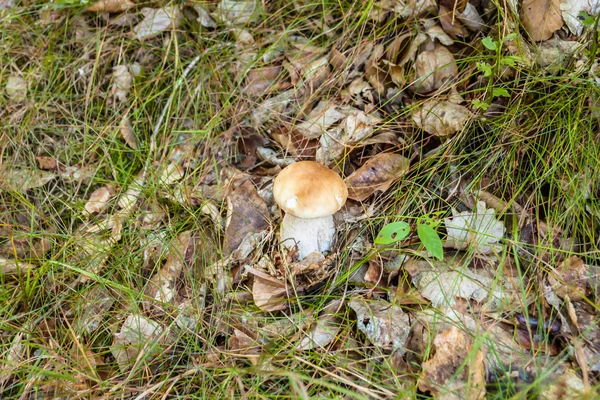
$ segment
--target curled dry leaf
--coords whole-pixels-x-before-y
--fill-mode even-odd
[[[122,137],[125,141],[128,146],[135,150],[137,150],[139,146],[138,140],[133,129],[131,125],[128,117],[124,117],[121,121],[120,128],[120,132]]]
[[[367,301],[361,298],[355,298],[348,303],[349,307],[353,309],[357,316],[357,324],[360,331],[364,333],[370,342],[376,346],[386,350],[398,350],[403,354],[405,351],[405,345],[410,332],[410,318],[399,306],[393,305],[383,300]]]
[[[131,0],[102,0],[87,8],[85,11],[92,12],[105,12],[114,13],[126,11],[136,6]]]
[[[376,191],[386,191],[394,181],[400,178],[405,174],[409,167],[410,162],[407,158],[397,154],[389,153],[383,153],[375,156],[367,161],[357,170],[346,179],[346,181],[349,191],[349,198],[358,201],[362,201],[369,197]]]
[[[84,207],[84,215],[90,215],[102,211],[112,196],[113,194],[113,189],[110,185],[106,185],[97,189],[91,194],[89,199],[86,203]]]
[[[57,166],[57,161],[54,157],[44,156],[35,156],[36,160],[38,163],[39,168],[45,170],[55,170]]]
[[[47,171],[27,169],[14,169],[0,166],[0,188],[12,189],[24,192],[31,189],[43,186],[57,177],[57,175]]]
[[[171,244],[167,258],[164,265],[160,269],[155,276],[152,277],[145,290],[145,294],[149,297],[163,303],[168,303],[173,301],[177,292],[176,288],[177,282],[186,264],[185,256],[189,246],[191,237],[191,231],[187,231],[178,235],[176,239]]]
[[[161,351],[160,340],[165,330],[157,323],[141,315],[132,314],[127,317],[122,326],[120,331],[114,334],[114,338],[111,347],[111,352],[115,358],[122,372],[127,371],[138,358],[142,352],[145,357],[158,355]]]
[[[536,41],[541,41],[549,39],[553,33],[563,26],[563,21],[560,8],[561,0],[524,0],[521,9],[520,14],[523,26],[532,39]]]
[[[270,215],[267,207],[264,201],[258,194],[253,184],[250,180],[246,180],[231,191],[227,198],[227,204],[228,206],[224,245],[226,254],[230,254],[239,247],[242,242],[247,235],[261,232],[269,228]]]
[[[423,94],[431,92],[440,88],[458,76],[458,71],[454,57],[447,48],[440,44],[435,44],[432,49],[426,50],[420,53],[417,57],[415,63],[415,82],[412,91],[416,93]]]
[[[126,65],[118,65],[113,68],[112,82],[111,91],[111,95],[117,98],[121,103],[126,101],[131,87],[133,82],[133,77],[129,70],[129,67]]]
[[[18,76],[10,76],[8,79],[5,87],[6,93],[10,100],[17,102],[24,101],[27,96],[27,90],[28,86],[26,80]]]
[[[454,400],[467,399],[484,399],[486,391],[484,356],[483,351],[472,345],[466,333],[454,326],[436,335],[434,339],[435,353],[431,359],[423,363],[423,372],[419,382],[419,390],[432,393],[436,399]]]
[[[590,271],[588,266],[578,256],[572,256],[561,263],[548,277],[548,281],[551,287],[559,297],[564,298],[568,296],[572,301],[582,300],[585,296],[588,285]]]
[[[458,213],[455,209],[452,209],[453,218],[444,218],[445,225],[448,236],[445,246],[454,248],[458,250],[463,250],[470,247],[475,251],[484,254],[488,254],[502,251],[502,246],[498,243],[503,237],[506,230],[503,222],[496,219],[494,209],[487,209],[485,202],[478,201],[475,210]]]
[[[339,110],[337,105],[333,103],[325,101],[321,101],[307,116],[305,121],[295,126],[295,129],[302,134],[305,138],[310,139],[318,138],[331,126],[340,120],[345,117],[345,113]]]
[[[441,102],[436,100],[429,100],[422,105],[419,109],[415,110],[412,117],[415,124],[428,133],[436,136],[445,137],[451,135],[464,127],[471,115],[469,111],[466,107],[446,101]]]
[[[182,17],[180,7],[176,5],[174,6],[169,6],[158,9],[143,9],[144,19],[133,29],[134,39],[140,40],[153,37],[164,31],[177,28],[179,25]]]

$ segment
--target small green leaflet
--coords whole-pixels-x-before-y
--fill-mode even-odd
[[[493,97],[510,97],[510,95],[506,88],[493,88]]]
[[[492,51],[494,51],[497,49],[497,45],[495,41],[490,37],[486,37],[482,39],[482,44],[488,49]]]
[[[410,231],[410,225],[405,222],[396,222],[385,225],[381,230],[373,243],[377,244],[381,244],[385,245],[392,244],[404,239],[409,235]]]
[[[419,224],[417,228],[417,233],[422,243],[425,247],[427,251],[437,259],[442,260],[443,258],[443,249],[442,242],[439,236],[435,230],[430,225],[424,224]]]

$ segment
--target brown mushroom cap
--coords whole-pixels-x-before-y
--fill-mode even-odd
[[[343,206],[348,196],[348,189],[342,178],[333,171],[318,162],[310,161],[301,161],[284,168],[275,179],[273,189],[274,198],[278,205],[286,212],[298,218],[319,218],[332,215]]]

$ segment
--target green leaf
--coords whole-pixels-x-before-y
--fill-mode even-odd
[[[507,89],[501,88],[493,88],[493,97],[510,97],[510,95]]]
[[[582,24],[587,26],[591,26],[595,24],[595,17],[591,16],[591,15],[584,11],[581,11],[578,16]]]
[[[425,224],[420,224],[417,228],[417,233],[422,243],[425,247],[428,252],[439,260],[443,260],[443,249],[442,242],[439,236],[435,230],[429,225]]]
[[[507,35],[503,38],[502,37],[502,42],[503,42],[515,39],[517,38],[517,33],[514,33],[514,32]]]
[[[486,37],[482,39],[482,43],[488,50],[495,51],[497,50],[497,45],[495,41],[490,37]]]
[[[481,109],[484,111],[486,111],[489,106],[489,104],[485,102],[481,101],[477,99],[473,99],[475,100],[472,100],[472,104],[475,109]]]
[[[376,244],[384,244],[382,245],[392,244],[404,239],[409,235],[410,231],[410,224],[403,222],[396,222],[385,225],[379,233],[374,242]]]
[[[484,76],[491,76],[492,72],[492,68],[489,64],[481,62],[477,62],[479,63],[476,63],[477,68],[484,73]]]

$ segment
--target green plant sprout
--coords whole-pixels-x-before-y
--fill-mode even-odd
[[[443,248],[441,238],[435,229],[440,225],[441,221],[434,218],[431,216],[427,215],[417,219],[417,234],[421,242],[425,248],[431,255],[440,260],[443,260]],[[407,238],[411,231],[411,225],[402,221],[397,221],[385,225],[381,230],[373,242],[379,245],[391,245]]]
[[[507,35],[498,42],[490,37],[486,37],[482,39],[482,43],[486,49],[494,52],[495,62],[492,64],[485,62],[480,62],[476,63],[476,66],[480,72],[482,72],[485,77],[489,77],[488,92],[487,99],[483,100],[476,99],[472,101],[472,104],[475,109],[479,109],[486,110],[494,99],[498,97],[510,97],[510,94],[507,89],[494,87],[494,78],[497,74],[500,68],[505,66],[512,67],[516,67],[517,62],[523,62],[522,58],[515,56],[502,56],[502,45],[507,41],[513,40],[517,38],[517,33],[512,33]]]

